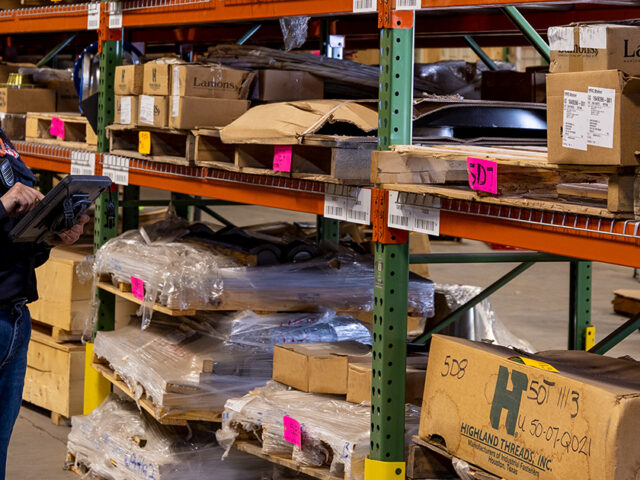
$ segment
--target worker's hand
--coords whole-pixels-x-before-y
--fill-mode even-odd
[[[58,235],[62,244],[70,245],[78,241],[84,230],[84,226],[90,219],[89,215],[83,214],[79,218],[76,224],[70,229],[66,231],[59,234]]]
[[[15,183],[0,199],[0,201],[9,216],[21,216],[32,210],[35,206],[44,196],[42,193],[21,183]]]

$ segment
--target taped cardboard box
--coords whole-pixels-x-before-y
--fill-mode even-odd
[[[273,379],[279,382],[305,392],[332,394],[347,394],[348,368],[350,362],[361,361],[370,355],[370,347],[358,342],[348,341],[347,342],[317,343],[277,345],[274,348]]]
[[[114,123],[129,125],[135,125],[138,123],[139,103],[138,105],[139,98],[138,96],[126,95],[128,96],[115,95],[115,108]]]
[[[236,120],[221,130],[221,140],[226,143],[245,144],[249,143],[278,145],[297,144],[305,134],[322,133],[328,135],[369,135],[378,127],[377,102],[364,102],[333,100],[310,100],[305,101],[274,103],[253,107]]]
[[[259,70],[257,81],[253,90],[252,99],[263,101],[272,102],[293,101],[311,99],[320,99],[324,98],[324,79],[308,72],[270,69]]]
[[[640,75],[640,26],[605,24],[578,24],[574,25],[552,27],[548,28],[548,37],[550,45],[550,59],[549,72],[554,73],[588,71],[618,69],[633,75]]]
[[[142,92],[144,95],[167,96],[171,94],[171,69],[173,65],[169,63],[147,62],[143,68],[143,85]]]
[[[249,109],[249,101],[245,100],[176,96],[171,96],[171,112],[169,122],[170,128],[183,129],[192,129],[196,127],[220,127],[225,126],[239,117]]]
[[[513,480],[625,480],[637,478],[640,473],[640,452],[637,441],[637,433],[640,426],[640,364],[631,360],[616,359],[578,351],[553,351],[524,356],[511,349],[436,334],[432,342],[426,380],[419,434],[425,440],[443,444],[450,453],[499,476]]]
[[[208,65],[191,65],[172,65],[171,95],[178,96],[235,99],[247,99],[255,73],[231,68],[216,64]]]
[[[630,76],[618,70],[551,74],[547,77],[548,131],[547,131],[549,162],[560,164],[620,165],[634,166],[640,164],[634,153],[640,149],[640,78]]]
[[[0,112],[11,113],[44,112],[54,112],[56,108],[56,94],[53,90],[38,88],[23,89],[19,88],[0,88]]]
[[[114,91],[116,95],[139,95],[143,93],[144,65],[122,65],[115,68]]]
[[[353,403],[359,403],[370,404],[372,393],[372,361],[365,362],[357,361],[348,364],[348,384],[346,401]],[[405,403],[420,405],[423,397],[428,356],[407,357],[405,396]]]
[[[168,126],[168,105],[169,97],[161,96],[141,95],[138,100],[139,107],[138,122],[139,125],[148,125],[162,128]]]

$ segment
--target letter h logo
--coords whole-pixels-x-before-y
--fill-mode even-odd
[[[508,390],[509,371],[505,366],[500,366],[490,414],[490,418],[493,429],[499,429],[501,415],[503,409],[507,410],[507,415],[505,424],[508,434],[514,435],[518,417],[522,393],[528,388],[528,378],[526,374],[514,370],[511,375],[513,390]]]

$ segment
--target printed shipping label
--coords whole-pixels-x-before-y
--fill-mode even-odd
[[[172,70],[173,71],[172,80],[172,95],[177,96],[180,94],[180,70],[179,66],[174,66]]]
[[[587,144],[607,148],[613,148],[614,121],[615,107],[615,97],[616,93],[614,89],[610,89],[593,87],[588,87],[588,101],[589,119],[587,139]]]
[[[88,30],[97,30],[100,25],[100,3],[93,2],[88,4],[87,27]]]
[[[128,96],[126,97],[122,97],[120,101],[120,123],[125,124],[132,124],[132,98]]]
[[[587,149],[587,139],[589,127],[588,93],[565,90],[564,95],[563,120],[562,143],[562,147],[586,151]]]
[[[324,205],[324,217],[329,218],[340,220],[346,220],[347,201],[347,197],[325,194]]]
[[[550,27],[548,30],[548,37],[551,50],[558,51],[574,51],[574,27]]]
[[[588,26],[581,26],[579,29],[579,44],[581,48],[607,49],[607,29],[606,25],[590,25]]]
[[[349,197],[347,200],[347,205],[346,220],[355,223],[368,225],[371,221],[371,189],[358,189],[355,197]]]
[[[153,96],[143,95],[139,97],[140,99],[140,116],[140,123],[152,125],[154,124],[154,108],[155,100]]]
[[[172,101],[172,118],[178,117],[179,115],[179,103],[180,97],[178,96],[173,96],[171,97]]]

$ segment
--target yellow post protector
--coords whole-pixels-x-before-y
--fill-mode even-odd
[[[367,458],[365,461],[365,480],[405,480],[406,464],[405,462],[392,462],[378,461]]]

